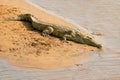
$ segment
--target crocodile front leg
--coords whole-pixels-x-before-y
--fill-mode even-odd
[[[75,36],[75,32],[73,30],[69,30],[71,31],[68,31],[64,34],[62,38],[62,42],[66,42],[67,39],[70,39],[74,37]]]

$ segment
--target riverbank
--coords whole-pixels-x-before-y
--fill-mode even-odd
[[[39,31],[34,30],[30,24],[18,21],[4,21],[6,18],[20,14],[26,13],[30,13],[37,16],[40,20],[56,24],[69,25],[73,25],[68,22],[55,16],[38,9],[28,4],[21,0],[15,0],[8,1],[10,0],[3,0],[5,1],[0,1],[0,16],[1,14],[0,20],[1,24],[0,25],[0,40],[2,40],[2,42],[0,44],[0,56],[8,58],[10,63],[11,63],[14,65],[16,65],[26,67],[31,67],[43,69],[51,69],[69,66],[75,64],[85,57],[87,57],[91,51],[92,52],[97,49],[96,48],[86,45],[84,45],[76,43],[69,41],[66,43],[62,43],[58,38],[52,37],[51,36],[47,37],[46,38],[41,36]]]

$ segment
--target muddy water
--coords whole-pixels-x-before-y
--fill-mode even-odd
[[[79,79],[86,80],[119,80],[120,78],[120,71],[119,73],[120,65],[120,59],[118,54],[107,53],[103,56],[101,57],[97,57],[99,56],[95,54],[97,53],[94,53],[90,55],[87,61],[87,62],[83,60],[83,63],[85,64],[77,64],[73,66],[60,69],[52,70],[44,70],[28,68],[23,68],[10,65],[7,63],[5,62],[8,62],[2,59],[0,61],[1,65],[0,63],[0,80],[81,80]],[[110,54],[112,55],[109,55]]]
[[[63,69],[50,70],[46,70],[34,69],[17,67],[9,65],[6,61],[1,59],[0,62],[0,80],[120,80],[120,42],[119,44],[120,38],[120,19],[119,15],[120,11],[120,0],[62,0],[58,1],[54,0],[36,0],[38,2],[34,2],[36,1],[34,0],[28,0],[38,5],[43,8],[48,10],[60,16],[63,16],[66,20],[66,18],[87,29],[96,35],[100,35],[101,36],[97,37],[99,41],[103,44],[104,48],[104,50],[101,55],[102,56],[97,56],[99,55],[95,53],[97,52],[92,53],[85,59],[79,63],[70,67],[62,68]]]

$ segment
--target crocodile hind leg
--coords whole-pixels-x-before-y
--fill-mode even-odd
[[[46,37],[47,36],[53,32],[55,30],[51,27],[49,27],[45,28],[42,32],[42,36]]]

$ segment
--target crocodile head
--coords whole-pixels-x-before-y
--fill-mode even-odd
[[[94,39],[95,38],[92,38],[88,36],[85,36],[87,37],[83,38],[84,43],[98,48],[102,48],[102,45],[97,43]]]

